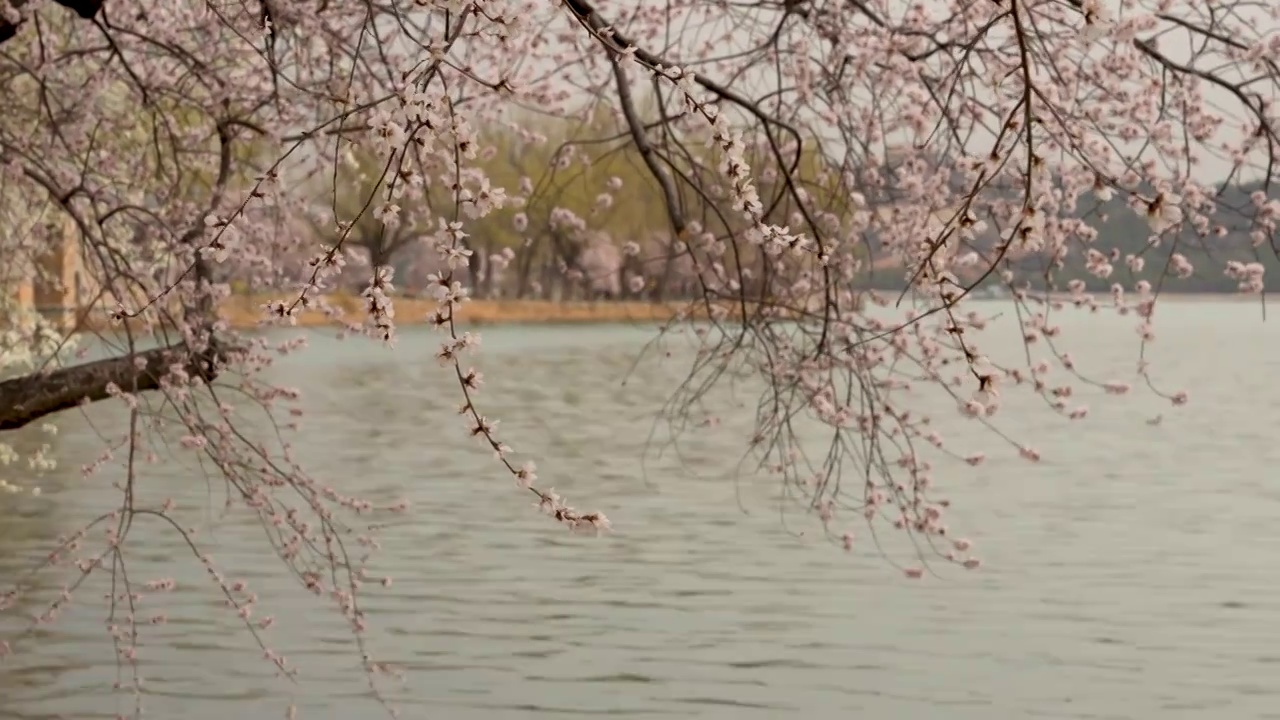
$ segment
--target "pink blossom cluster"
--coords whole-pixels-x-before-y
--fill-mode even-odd
[[[168,579],[128,579],[135,521],[159,522],[283,678],[296,670],[270,643],[269,603],[206,554],[203,535],[170,500],[153,506],[137,499],[166,452],[186,452],[226,486],[225,510],[254,518],[285,569],[348,623],[372,689],[397,670],[367,652],[364,593],[396,587],[370,565],[388,518],[412,511],[408,504],[355,497],[305,468],[291,440],[306,427],[302,393],[266,378],[279,359],[307,350],[305,340],[237,331],[223,312],[242,286],[271,293],[256,301],[263,327],[289,327],[316,315],[393,346],[405,286],[426,299],[437,363],[458,384],[458,437],[495,454],[495,471],[563,528],[593,536],[611,527],[604,513],[578,510],[539,479],[535,460],[516,453],[484,406],[485,376],[465,314],[479,296],[578,288],[594,297],[635,297],[675,306],[661,336],[687,335],[695,350],[687,381],[671,389],[672,425],[695,432],[731,432],[739,418],[706,412],[710,389],[748,376],[764,387],[744,439],[758,462],[837,547],[858,551],[857,537],[890,527],[921,549],[901,570],[922,579],[935,561],[973,570],[982,563],[948,520],[956,479],[1000,455],[1035,464],[1044,457],[1004,410],[1017,393],[1064,423],[1088,419],[1090,406],[1146,390],[1180,408],[1190,392],[1161,389],[1145,353],[1160,338],[1161,296],[1202,279],[1260,295],[1277,246],[1280,35],[1258,29],[1280,20],[1280,6],[1135,0],[898,3],[803,0],[735,6],[703,0],[623,4],[573,0],[396,0],[375,4],[336,0],[215,4],[183,0],[129,12],[92,7],[93,23],[67,14],[71,3],[11,3],[0,22],[0,94],[13,99],[0,122],[0,227],[0,285],[35,277],[44,288],[76,283],[85,307],[68,331],[36,317],[2,294],[0,371],[20,374],[25,395],[0,408],[0,428],[11,429],[96,401],[115,405],[128,423],[103,429],[100,453],[81,468],[86,478],[110,477],[120,503],[62,540],[36,570],[68,578],[23,633],[0,644],[6,656],[63,613],[88,579],[105,576],[119,584],[105,595],[110,640],[140,702],[137,665],[146,626],[167,622],[145,597],[189,590]],[[1073,357],[1067,313],[1118,315],[1134,325],[1135,367],[1122,378]],[[65,341],[93,319],[111,323],[107,361],[85,362]],[[1022,347],[992,347],[993,309],[974,300],[986,291],[1002,293]],[[80,260],[79,279],[55,278],[45,259],[68,236]],[[954,427],[981,427],[993,447],[961,448]],[[0,613],[31,589],[22,584],[0,596]],[[273,424],[263,433],[246,418],[264,411]],[[812,437],[831,439],[825,456],[811,455]],[[342,303],[344,282],[357,289],[355,303]],[[1171,34],[1191,52],[1170,51]],[[940,398],[947,412],[923,412]]]

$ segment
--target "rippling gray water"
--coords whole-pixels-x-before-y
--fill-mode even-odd
[[[309,414],[297,447],[311,469],[344,491],[386,503],[405,495],[415,504],[409,524],[388,531],[377,567],[396,583],[368,594],[372,651],[407,673],[388,693],[408,718],[657,717],[738,718],[1280,718],[1279,618],[1280,480],[1276,480],[1280,341],[1254,305],[1167,303],[1152,356],[1162,382],[1192,389],[1193,404],[1179,413],[1145,394],[1122,399],[1088,396],[1091,418],[1073,424],[1010,398],[1002,426],[1041,449],[1045,462],[1032,466],[960,419],[944,400],[924,398],[956,451],[988,450],[992,460],[978,469],[945,464],[937,476],[956,504],[951,527],[977,541],[984,568],[908,581],[865,538],[851,555],[816,539],[812,520],[779,514],[775,487],[766,479],[730,476],[743,450],[742,416],[656,455],[664,437],[648,442],[653,419],[681,363],[643,362],[628,385],[620,384],[650,331],[636,328],[485,328],[486,410],[516,449],[534,454],[542,477],[579,507],[607,512],[618,529],[602,540],[569,536],[536,513],[484,450],[465,438],[448,376],[430,359],[432,336],[413,330],[394,353],[316,335],[311,351],[288,361],[278,372],[307,393]],[[302,718],[356,718],[375,713],[348,632],[325,603],[300,591],[261,542],[261,530],[233,515],[201,535],[229,577],[245,579],[262,597],[257,612],[278,617],[269,637],[301,672],[297,685],[278,679],[182,546],[158,540],[135,558],[135,578],[175,577],[180,589],[138,611],[168,613],[169,624],[144,628],[141,656],[149,718],[277,717],[294,701]],[[99,585],[47,631],[0,663],[0,718],[92,718],[132,710],[132,699],[109,694],[116,670]],[[53,442],[64,463],[36,496],[0,496],[0,581],[15,577],[61,533],[75,528],[115,499],[105,475],[83,480],[78,469],[100,450],[86,421],[72,413]],[[1082,369],[1100,379],[1131,378],[1138,342],[1129,319],[1062,317],[1068,344]],[[188,460],[171,460],[143,492],[176,497],[197,522],[219,510],[224,492]],[[990,341],[1017,349],[1011,323]],[[886,541],[891,557],[908,563],[911,553]],[[138,537],[160,537],[160,527],[140,527]],[[63,580],[46,576],[50,600]],[[12,614],[0,617],[0,631],[15,628]],[[107,423],[110,410],[95,408],[90,417]],[[14,444],[39,442],[35,431]]]

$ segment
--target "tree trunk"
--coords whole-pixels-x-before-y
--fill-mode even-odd
[[[483,241],[485,269],[484,278],[484,297],[490,299],[496,297],[496,291],[498,287],[499,272],[493,259],[495,254],[493,241],[490,237]]]
[[[555,255],[549,254],[542,264],[541,274],[544,297],[549,300],[558,300],[561,293],[561,286],[560,279],[564,276],[556,271]]]
[[[378,267],[383,267],[390,266],[392,253],[380,242],[367,247],[369,258],[371,273],[376,273]]]
[[[516,263],[517,271],[515,295],[516,299],[524,300],[530,291],[530,277],[534,264],[534,260],[536,253],[536,243],[523,248],[517,253]]]
[[[665,246],[666,256],[663,266],[657,278],[651,293],[651,300],[655,302],[660,302],[664,300],[673,271],[676,255],[674,243],[670,243]]]
[[[473,247],[467,246],[473,252],[467,259],[468,283],[468,290],[474,297],[478,296],[481,291],[481,282],[483,275],[482,260],[475,251]]]

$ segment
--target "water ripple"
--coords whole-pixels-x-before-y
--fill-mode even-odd
[[[870,545],[851,555],[783,530],[773,481],[752,476],[731,480],[751,418],[724,412],[725,428],[640,465],[661,395],[677,371],[643,364],[630,384],[619,384],[631,354],[647,336],[632,329],[485,329],[486,406],[518,449],[538,449],[539,474],[578,507],[605,510],[618,529],[594,541],[556,531],[469,440],[455,416],[449,378],[404,358],[430,355],[430,337],[406,331],[398,355],[374,355],[316,337],[312,354],[283,369],[317,409],[296,447],[301,458],[345,492],[389,502],[407,494],[416,514],[386,535],[378,572],[395,577],[394,585],[367,593],[370,651],[406,674],[407,682],[387,690],[407,718],[749,718],[940,717],[949,720],[1008,718],[1275,717],[1280,698],[1272,620],[1280,608],[1272,567],[1280,551],[1280,487],[1269,480],[1280,451],[1259,428],[1280,426],[1280,387],[1258,375],[1248,354],[1195,339],[1205,333],[1246,332],[1226,310],[1185,306],[1163,343],[1179,372],[1239,379],[1156,429],[1141,422],[1157,409],[1098,401],[1090,420],[1064,433],[1038,410],[1002,409],[1011,426],[1036,430],[1047,463],[1035,472],[1012,457],[938,473],[956,502],[954,524],[977,536],[990,570],[907,583]],[[230,716],[269,717],[296,701],[307,719],[345,720],[375,712],[350,634],[325,600],[299,592],[262,550],[262,528],[251,519],[232,514],[207,535],[211,553],[229,576],[247,581],[261,599],[255,615],[277,618],[268,640],[300,671],[298,687],[278,677],[187,551],[152,527],[139,525],[131,576],[176,578],[177,591],[140,599],[138,614],[167,613],[168,624],[143,627],[141,657],[149,716],[213,720]],[[0,717],[36,720],[109,717],[132,698],[109,695],[118,670],[97,587],[82,592],[66,614],[0,666]],[[13,577],[113,496],[103,477],[87,482],[75,469],[99,452],[91,431],[69,416],[57,440],[66,470],[48,480],[42,498],[0,496],[0,577]],[[221,511],[222,489],[193,466],[151,474],[143,491],[176,498],[196,525]],[[1072,348],[1083,368],[1130,368],[1130,325],[1091,324],[1095,345]],[[0,621],[5,632],[42,608],[26,600]],[[948,441],[962,448],[985,437],[960,425]],[[44,597],[56,596],[59,581],[50,579]]]

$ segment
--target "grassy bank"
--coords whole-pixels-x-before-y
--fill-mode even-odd
[[[459,320],[471,324],[525,324],[659,322],[669,320],[681,309],[688,307],[688,303],[664,303],[600,301],[596,302],[559,302],[539,300],[476,300],[465,303],[458,312]],[[263,317],[262,305],[286,296],[236,295],[223,302],[219,310],[221,316],[234,328],[257,327]],[[437,306],[433,300],[413,298],[394,298],[395,320],[399,325],[423,324]],[[343,309],[347,317],[357,321],[363,318],[363,307],[360,298],[352,296],[332,296],[327,299],[332,304]],[[298,316],[297,326],[312,327],[334,325],[334,321],[319,312],[309,311]]]

